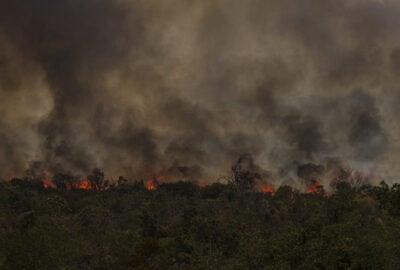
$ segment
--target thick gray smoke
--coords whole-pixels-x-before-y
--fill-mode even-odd
[[[86,174],[94,167],[101,167],[108,176],[146,177],[162,171],[174,179],[182,178],[212,181],[227,173],[240,155],[250,153],[258,166],[269,173],[271,182],[292,182],[297,176],[297,165],[306,163],[325,164],[329,160],[335,160],[367,173],[373,179],[396,180],[400,175],[400,90],[400,3],[395,0],[279,0],[156,1],[110,0],[23,0],[0,2],[0,175],[7,177],[34,170],[51,174],[55,173]]]

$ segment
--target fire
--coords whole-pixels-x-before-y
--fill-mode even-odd
[[[149,190],[156,190],[160,182],[164,182],[165,180],[165,176],[163,175],[158,175],[160,176],[155,176],[147,181],[146,188]]]
[[[73,183],[71,184],[67,183],[67,190],[75,189],[82,190],[92,190],[96,188],[94,187],[93,187],[91,183],[88,179],[85,179],[80,182],[77,180]],[[49,188],[56,189],[57,189],[57,187],[54,183],[53,181],[46,179],[44,180],[42,180],[43,187],[47,189]]]
[[[261,188],[262,192],[272,194],[270,195],[275,195],[276,191],[274,188],[267,186],[261,186]]]
[[[324,192],[323,189],[323,185],[318,181],[313,181],[313,183],[310,188],[306,191],[306,193],[311,194],[320,194]]]
[[[98,191],[107,190],[107,187],[101,187],[94,184],[87,178],[86,178],[81,181],[77,179],[69,183],[66,183],[66,190],[70,191],[71,190],[94,190]],[[311,180],[311,184],[305,193],[308,194],[315,194],[328,197],[329,194],[325,192],[322,184],[318,181]],[[157,190],[159,184],[166,181],[165,175],[159,175],[151,178],[147,180],[145,186],[147,189],[152,191]],[[264,185],[259,186],[259,190],[264,193],[274,196],[276,193],[276,189],[270,186]],[[57,189],[57,187],[53,181],[45,178],[42,182],[43,187],[47,189],[51,188],[52,189]],[[198,181],[197,184],[199,188],[203,188],[207,185],[205,181]]]
[[[157,185],[158,185],[154,179],[151,179],[151,180],[147,182],[146,188],[149,190],[155,190],[157,189]]]
[[[55,184],[50,180],[46,179],[42,181],[43,185],[43,187],[47,189],[47,188],[51,188],[56,189],[56,188]]]
[[[88,190],[94,189],[93,188],[90,181],[87,179],[85,179],[77,185],[77,189]]]

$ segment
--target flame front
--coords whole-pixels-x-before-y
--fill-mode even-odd
[[[77,179],[75,182],[66,184],[66,189],[69,190],[73,189],[82,190],[91,190],[95,189],[90,181],[86,178],[80,182]],[[46,179],[41,181],[43,182],[42,183],[44,188],[49,189],[47,188],[57,189],[57,187],[53,181]]]
[[[43,185],[43,187],[47,189],[47,188],[51,188],[56,189],[56,188],[55,184],[50,180],[46,179],[42,181]]]
[[[108,189],[106,187],[104,188],[98,187],[91,182],[87,177],[81,181],[77,180],[67,184],[66,190],[97,190],[99,191]],[[166,180],[164,175],[159,175],[151,178],[147,180],[145,186],[147,189],[152,191],[157,190],[159,184],[165,182]],[[317,194],[325,196],[329,196],[329,194],[325,192],[322,184],[318,181],[312,181],[311,184],[305,193],[308,194]],[[259,186],[259,190],[264,193],[269,194],[273,196],[276,194],[276,189],[270,186],[264,185]],[[42,182],[43,187],[47,189],[49,188],[54,189],[58,188],[56,184],[52,181],[48,179],[44,179]],[[197,184],[199,188],[203,188],[207,185],[205,181],[199,181]]]
[[[83,181],[78,184],[77,188],[80,189],[85,190],[89,190],[93,189],[91,182],[87,179],[84,179]]]
[[[319,194],[323,193],[323,185],[318,181],[313,181],[313,183],[310,188],[306,191],[306,193],[311,194]]]
[[[262,192],[272,194],[270,195],[275,195],[276,191],[274,188],[267,186],[261,186],[261,188]]]
[[[146,188],[149,190],[156,190],[157,188],[157,184],[155,180],[153,179],[151,179],[151,180],[147,182]]]
[[[155,176],[152,178],[148,180],[147,179],[146,188],[149,190],[156,190],[160,182],[164,182],[165,180],[165,176],[163,175],[158,175],[160,176]]]

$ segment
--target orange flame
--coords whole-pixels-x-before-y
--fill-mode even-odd
[[[80,182],[77,180],[67,184],[67,190],[77,189],[80,190],[104,190],[108,189],[99,187],[93,185],[89,179],[86,178]],[[306,194],[316,194],[328,197],[330,195],[325,192],[322,184],[318,181],[312,181],[311,186],[306,190]],[[166,180],[164,175],[159,175],[151,178],[147,180],[145,185],[147,189],[152,191],[157,189],[160,183],[165,182]],[[264,185],[259,187],[260,191],[273,196],[276,194],[276,190],[270,186]],[[44,188],[49,189],[47,188],[57,189],[57,187],[52,181],[48,179],[44,179],[42,182]],[[205,181],[200,181],[197,183],[198,187],[203,188],[207,185]]]
[[[85,179],[77,185],[77,188],[80,189],[85,190],[89,190],[93,189],[91,182],[87,179]]]
[[[306,193],[311,194],[319,194],[323,193],[323,185],[318,181],[313,181],[313,183],[310,188],[306,191]]]
[[[155,176],[152,178],[148,180],[147,181],[146,188],[149,190],[156,190],[160,182],[166,181],[165,180],[165,176],[163,175],[158,175],[160,176]]]
[[[157,189],[157,185],[154,180],[150,180],[147,184],[146,187],[148,190],[155,190]]]
[[[47,188],[51,188],[56,189],[56,188],[55,184],[50,180],[46,179],[42,181],[43,185],[43,187],[47,189]]]
[[[276,192],[274,188],[267,186],[261,186],[261,188],[262,192],[271,194],[272,196],[275,195]]]
[[[91,190],[96,189],[88,179],[85,179],[80,182],[77,180],[71,184],[68,183],[67,186],[67,190],[75,189],[84,190]],[[57,187],[51,180],[45,179],[46,180],[42,180],[43,185],[46,189],[48,188],[57,189]]]

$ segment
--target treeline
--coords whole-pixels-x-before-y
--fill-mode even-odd
[[[338,182],[328,197],[323,194],[302,194],[288,186],[281,186],[274,194],[244,191],[239,185],[217,183],[201,188],[192,182],[160,183],[156,190],[148,190],[142,182],[129,183],[122,181],[101,192],[93,190],[65,190],[46,188],[39,185],[31,185],[25,180],[0,183],[0,269],[205,269],[398,269],[400,264],[400,185],[389,186],[383,182],[378,186],[367,186],[355,187],[346,182]]]

